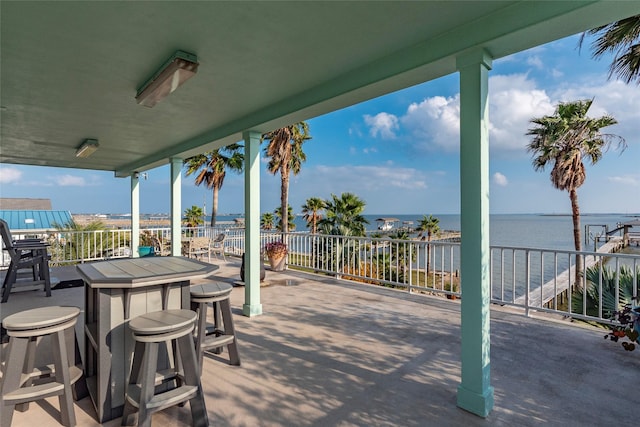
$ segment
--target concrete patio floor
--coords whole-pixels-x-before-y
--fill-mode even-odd
[[[232,304],[242,366],[227,365],[227,353],[206,356],[202,380],[211,426],[415,426],[600,426],[614,424],[637,425],[640,400],[637,385],[640,378],[640,351],[625,352],[620,345],[603,339],[604,331],[572,325],[566,321],[527,317],[502,307],[491,307],[491,383],[495,390],[495,407],[485,420],[456,407],[456,389],[460,382],[460,304],[440,297],[427,297],[375,286],[357,284],[295,272],[276,273],[268,270],[265,285],[260,289],[264,315],[248,318],[241,315],[245,288],[236,286],[232,293]],[[46,298],[43,291],[16,292],[0,308],[2,318],[24,309],[47,305],[83,305],[83,288],[54,289],[52,298]],[[52,398],[32,404],[27,412],[14,414],[13,426],[58,426],[58,400]],[[190,414],[188,406],[168,409],[153,416],[153,426],[190,426]],[[78,426],[98,426],[89,397],[75,403]],[[232,259],[228,262],[219,262],[220,268],[213,277],[230,283],[239,280],[239,261]],[[119,426],[120,418],[103,425]],[[64,276],[64,270],[54,270],[54,275]]]

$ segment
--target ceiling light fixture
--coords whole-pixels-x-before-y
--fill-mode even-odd
[[[137,91],[136,99],[138,104],[151,108],[175,90],[196,73],[198,67],[197,56],[183,51],[176,51],[151,78],[146,81]]]
[[[97,150],[99,146],[98,140],[94,139],[86,139],[80,146],[76,151],[76,157],[81,158],[87,158]]]

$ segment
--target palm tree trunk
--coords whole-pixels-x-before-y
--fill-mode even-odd
[[[214,186],[213,191],[213,195],[212,208],[210,226],[214,227],[216,223],[217,212],[218,208],[219,188]]]
[[[430,268],[430,253],[431,249],[430,245],[431,237],[431,232],[428,232],[427,247],[427,256],[426,271],[427,275],[428,275]],[[425,277],[425,285],[426,283],[427,277],[426,279]]]
[[[286,174],[282,173],[281,180],[281,217],[282,223],[283,243],[288,230],[288,200],[289,178],[289,173],[287,172]]]
[[[576,188],[569,191],[572,209],[573,224],[574,244],[576,252],[582,250],[581,242],[580,223],[580,214],[578,202],[578,197]],[[580,255],[576,255],[575,274],[575,284],[577,287],[581,287],[582,269],[582,258]]]

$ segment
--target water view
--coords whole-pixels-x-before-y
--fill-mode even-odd
[[[573,238],[573,228],[571,215],[515,214],[492,214],[490,218],[490,241],[491,245],[570,250],[574,249]],[[593,237],[603,232],[605,225],[609,231],[615,229],[617,224],[640,219],[640,213],[634,214],[582,214],[581,219],[583,250],[594,250]],[[376,218],[390,217],[398,219],[401,227],[403,222],[412,222],[414,228],[422,215],[364,215],[369,222],[367,232],[378,232]],[[460,214],[436,214],[441,230],[460,231]],[[296,216],[294,222],[296,226],[295,231],[308,231],[305,220],[300,216]],[[217,218],[219,222],[234,221],[237,215],[224,215]],[[589,230],[590,238],[588,242],[585,237],[585,227]],[[634,247],[630,247],[631,253],[640,253],[640,248],[634,251]],[[209,215],[204,223],[211,221]]]

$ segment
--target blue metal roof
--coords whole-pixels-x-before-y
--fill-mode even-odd
[[[61,225],[68,223],[72,220],[72,216],[69,211],[55,210],[0,210],[0,218],[7,222],[9,229],[13,231],[28,230],[36,230],[55,229],[54,223]]]

